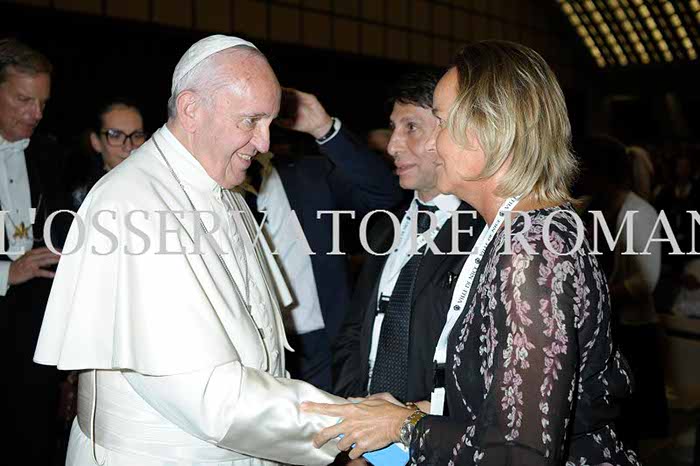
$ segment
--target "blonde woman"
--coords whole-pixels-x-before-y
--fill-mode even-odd
[[[436,87],[433,110],[440,123],[428,145],[438,153],[438,189],[456,195],[476,208],[489,225],[458,279],[450,311],[460,311],[447,340],[445,372],[446,410],[438,409],[424,401],[406,408],[385,395],[354,404],[332,406],[308,403],[306,410],[344,418],[342,422],[319,433],[315,440],[317,446],[343,433],[338,448],[349,449],[351,458],[400,440],[410,447],[411,464],[448,465],[487,465],[637,464],[636,456],[617,440],[614,428],[617,399],[629,392],[630,381],[625,363],[610,338],[610,305],[606,281],[584,238],[572,208],[569,188],[578,167],[570,149],[570,126],[563,94],[551,69],[535,51],[517,44],[498,41],[483,41],[465,47]]]

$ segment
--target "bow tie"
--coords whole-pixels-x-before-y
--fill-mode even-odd
[[[5,156],[10,154],[17,153],[23,151],[28,147],[30,140],[28,138],[13,142],[10,142],[0,138],[0,155]]]
[[[435,213],[440,209],[435,205],[428,205],[416,200],[417,208],[418,206],[418,211],[422,212],[429,211],[433,213]]]

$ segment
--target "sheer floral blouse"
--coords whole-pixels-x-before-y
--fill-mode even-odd
[[[528,229],[522,216],[512,222],[512,254],[504,254],[505,229],[501,229],[486,251],[465,309],[453,328],[449,341],[446,370],[447,416],[427,416],[419,422],[412,439],[410,464],[439,465],[555,465],[638,464],[634,453],[625,449],[616,437],[613,421],[617,414],[616,400],[629,392],[631,383],[626,363],[613,344],[610,334],[610,305],[606,281],[581,231],[580,248],[572,254],[565,255],[577,247],[577,225],[570,205],[527,212],[532,224]],[[543,233],[548,215],[551,219],[547,236]]]

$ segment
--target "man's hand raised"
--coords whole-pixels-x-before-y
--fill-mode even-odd
[[[330,129],[332,125],[332,119],[318,100],[313,94],[305,93],[295,89],[287,88],[283,88],[281,108],[280,114],[276,121],[281,126],[285,128],[309,134],[318,139],[325,135]]]
[[[10,285],[18,285],[37,277],[49,278],[53,278],[55,273],[45,268],[59,263],[60,256],[45,247],[32,249],[10,264],[8,281]]]

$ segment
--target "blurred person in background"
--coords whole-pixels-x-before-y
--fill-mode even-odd
[[[626,150],[630,159],[632,171],[632,191],[648,202],[651,202],[653,197],[654,179],[655,170],[649,152],[641,146],[631,146]]]
[[[659,215],[651,205],[631,190],[632,184],[631,161],[623,144],[612,137],[599,135],[587,139],[582,146],[581,155],[584,162],[583,177],[588,188],[587,192],[593,195],[593,201],[589,209],[601,211],[611,232],[615,235],[620,231],[619,240],[612,251],[607,251],[608,246],[598,230],[599,248],[608,257],[606,270],[611,299],[611,305],[616,326],[615,336],[623,354],[630,364],[634,378],[634,389],[631,397],[624,403],[621,417],[618,423],[620,434],[626,442],[635,445],[640,438],[666,436],[668,428],[668,412],[665,394],[661,329],[654,301],[654,294],[661,272],[661,242],[648,240],[660,238],[659,228],[653,229]],[[632,228],[632,245],[626,243],[627,231]],[[634,250],[632,254],[624,253],[629,249]],[[587,214],[586,219],[591,220],[591,216]]]
[[[390,161],[391,159],[387,150],[392,133],[391,129],[385,128],[379,128],[368,131],[367,135],[367,146],[374,151]]]
[[[78,209],[94,184],[103,176],[118,165],[129,156],[132,151],[142,145],[148,136],[145,130],[141,111],[136,104],[127,99],[118,98],[109,100],[100,106],[95,116],[93,126],[89,135],[90,147],[99,157],[95,164],[93,160],[88,161],[89,166],[82,178],[72,190],[71,194],[74,210]]]
[[[689,252],[692,248],[692,237],[691,233],[692,219],[688,211],[697,211],[700,201],[700,188],[694,178],[694,161],[689,153],[684,153],[671,159],[673,170],[670,182],[661,188],[654,204],[659,211],[664,211],[673,230],[680,249],[685,253]],[[682,270],[687,259],[682,256],[675,256],[664,255],[668,262],[673,268],[674,275],[678,275]]]

